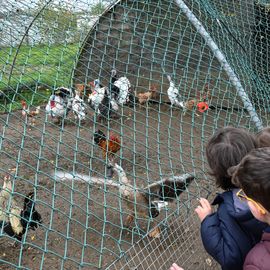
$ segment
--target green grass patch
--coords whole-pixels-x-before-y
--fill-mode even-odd
[[[4,92],[8,97],[9,102],[13,100],[18,101],[25,99],[28,103],[35,104],[39,104],[47,100],[47,98],[50,94],[52,89],[59,86],[64,86],[69,87],[72,79],[71,76],[79,49],[78,44],[61,44],[48,46],[44,45],[34,46],[29,46],[23,45],[20,48],[16,57],[17,48],[0,48],[0,90]],[[0,100],[0,111],[5,109],[2,100]],[[17,103],[12,104],[12,109],[18,107]],[[15,58],[14,68],[12,67]]]

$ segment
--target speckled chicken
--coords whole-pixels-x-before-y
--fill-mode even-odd
[[[76,92],[76,94],[72,102],[72,111],[74,115],[76,121],[77,120],[81,121],[85,120],[86,116],[86,105],[78,92]]]
[[[124,105],[129,102],[129,98],[131,91],[131,84],[128,78],[124,76],[118,78],[117,73],[117,72],[114,68],[111,72],[111,79],[110,83],[109,88],[113,96],[119,105]]]

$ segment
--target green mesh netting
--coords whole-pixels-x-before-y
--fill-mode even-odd
[[[13,247],[14,238],[6,234],[3,221],[0,227],[0,269],[167,269],[175,261],[186,269],[218,269],[216,263],[204,252],[199,235],[199,223],[193,211],[198,196],[213,197],[216,190],[213,180],[209,177],[205,156],[205,145],[208,139],[218,127],[229,125],[243,127],[253,131],[268,124],[268,115],[270,110],[269,79],[269,1],[197,0],[102,1],[86,0],[7,0],[0,6],[0,137],[1,187],[6,176],[11,178],[11,188],[7,193],[7,205],[0,214],[8,219],[16,199],[17,206],[22,207],[29,192],[34,192],[35,209],[42,215],[42,224],[33,232],[29,222],[21,240]],[[111,132],[119,137],[121,148],[114,159],[126,172],[133,194],[140,192],[142,188],[161,180],[187,173],[195,173],[195,179],[175,201],[165,206],[157,218],[143,217],[135,209],[133,225],[125,227],[126,217],[131,213],[119,189],[119,180],[116,173],[109,180],[108,173],[109,156],[104,159],[101,148],[94,143],[94,133],[100,129],[107,135]],[[127,105],[119,106],[118,116],[107,121],[100,118],[88,103],[89,83],[97,79],[105,86],[109,85],[112,69],[116,69],[120,76],[126,76],[131,84],[132,99]],[[84,121],[78,121],[72,112],[66,112],[59,124],[46,112],[45,107],[52,93],[60,86],[72,89],[82,89],[87,113]],[[193,106],[184,113],[183,109],[171,106],[167,93],[169,85],[167,75],[171,76],[184,101],[194,100]],[[157,90],[152,98],[147,102],[140,104],[139,94],[149,91],[153,84]],[[196,105],[200,100],[206,102],[210,108],[202,113],[198,112]],[[146,235],[159,225],[161,238],[153,239]],[[40,112],[33,118],[28,113],[36,110],[40,105]],[[141,201],[136,199],[130,204],[140,207]],[[26,100],[26,108],[22,109],[22,100]]]

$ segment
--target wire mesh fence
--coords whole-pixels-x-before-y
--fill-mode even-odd
[[[268,75],[268,60],[269,6],[263,1],[203,0],[181,1],[166,0],[148,1],[33,0],[25,1],[8,0],[0,8],[0,141],[1,183],[6,183],[0,194],[0,259],[1,269],[166,269],[174,260],[187,269],[219,269],[203,250],[199,236],[199,225],[193,210],[198,196],[214,196],[216,191],[205,160],[205,143],[218,127],[229,125],[244,127],[254,132],[261,125],[267,125],[269,112]],[[22,224],[22,231],[7,233],[12,217]],[[216,46],[225,57],[221,59],[211,44]],[[189,17],[187,10],[191,11],[196,20]],[[202,25],[207,35],[201,34]],[[15,238],[16,246],[11,246]]]

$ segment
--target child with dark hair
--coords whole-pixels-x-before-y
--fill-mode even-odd
[[[256,134],[256,140],[259,148],[260,147],[270,147],[270,127],[266,127]]]
[[[212,204],[218,206],[217,211],[213,212],[212,208],[208,200],[201,198],[200,205],[195,210],[201,221],[201,236],[203,244],[207,252],[221,265],[223,270],[238,270],[242,269],[245,258],[247,254],[259,241],[262,235],[263,230],[267,225],[256,220],[253,216],[248,207],[247,203],[240,201],[236,194],[239,190],[239,186],[232,182],[231,175],[227,172],[229,168],[238,164],[249,152],[257,147],[255,139],[253,135],[243,129],[230,127],[226,127],[218,130],[210,139],[206,147],[206,156],[212,175],[215,179],[217,185],[226,191],[217,196]]]
[[[255,218],[270,225],[270,155],[270,147],[266,147],[264,148],[259,148],[251,151],[241,162],[238,166],[235,166],[231,172],[233,176],[232,181],[234,182],[242,188],[237,194],[239,198],[244,199],[248,205]],[[261,241],[249,252],[245,260],[244,266],[244,270],[270,270],[270,226],[268,226],[264,231]]]

